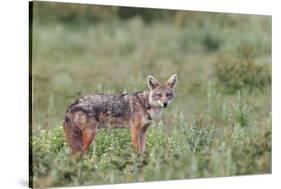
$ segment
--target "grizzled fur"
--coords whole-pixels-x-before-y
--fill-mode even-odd
[[[72,103],[68,108],[65,115],[64,126],[64,130],[67,141],[71,149],[72,153],[82,152],[86,152],[89,146],[96,134],[96,130],[100,128],[130,128],[131,130],[132,144],[136,151],[143,152],[145,148],[145,133],[152,120],[159,120],[161,115],[162,110],[168,106],[175,96],[176,75],[174,75],[164,84],[160,84],[153,76],[148,76],[148,85],[150,90],[148,91],[137,92],[133,94],[112,95],[104,94],[97,94],[82,96]]]

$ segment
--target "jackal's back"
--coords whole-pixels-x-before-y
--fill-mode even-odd
[[[88,115],[87,116],[96,118],[98,121],[103,117],[128,117],[130,114],[130,102],[131,96],[126,94],[118,95],[109,95],[99,94],[95,94],[93,95],[89,95],[83,96],[79,98],[71,104],[67,110],[67,113],[73,113],[79,111],[81,111]]]

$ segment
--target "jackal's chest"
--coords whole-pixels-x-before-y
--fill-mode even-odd
[[[152,109],[148,110],[148,112],[150,116],[151,119],[155,121],[160,121],[161,119],[162,112],[162,108],[158,108],[156,109]]]
[[[156,121],[157,122],[161,120],[161,116],[162,110],[156,109],[150,109],[148,112],[148,114],[142,116],[141,127],[145,127],[145,126],[150,124],[152,121]]]

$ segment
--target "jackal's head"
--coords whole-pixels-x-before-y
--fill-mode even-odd
[[[149,75],[148,78],[148,86],[150,90],[149,95],[149,105],[155,108],[165,108],[171,103],[175,96],[175,91],[177,80],[177,76],[178,75],[174,74],[163,84],[162,84],[156,79],[153,76]]]

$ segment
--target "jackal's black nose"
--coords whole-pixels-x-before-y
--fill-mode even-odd
[[[163,105],[166,109],[167,106],[167,103],[163,103]]]

